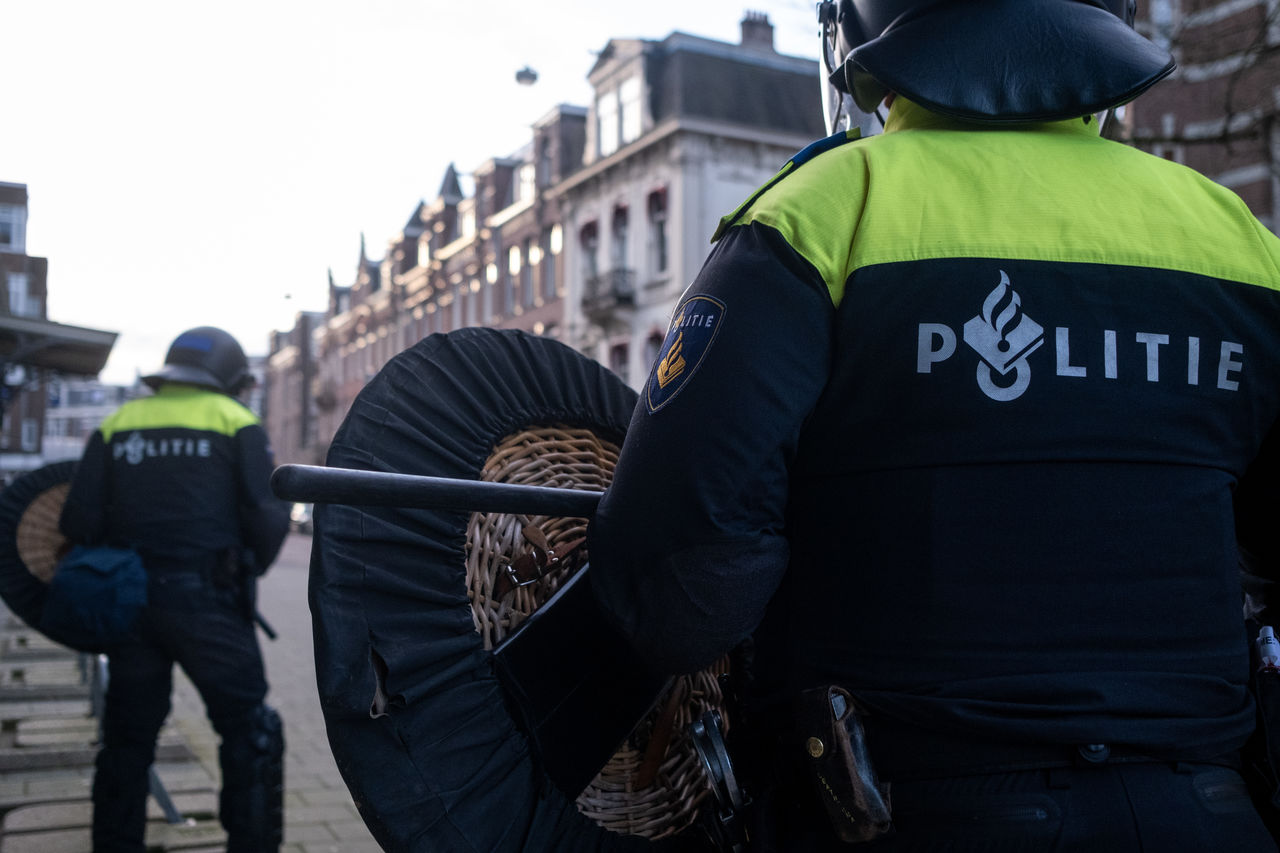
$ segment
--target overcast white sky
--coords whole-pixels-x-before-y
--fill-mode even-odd
[[[514,153],[529,137],[529,126],[558,103],[588,104],[587,74],[598,51],[613,37],[661,38],[676,30],[736,43],[745,10],[768,12],[780,52],[817,58],[815,7],[809,0],[647,0],[596,4],[582,0],[228,0],[208,5],[166,0],[0,0],[8,85],[0,103],[0,180],[27,184],[30,200],[26,251],[49,259],[49,319],[60,322],[121,333],[102,379],[123,384],[159,365],[170,340],[183,329],[208,323],[228,329],[252,355],[266,352],[270,330],[291,328],[296,312],[326,308],[328,268],[340,285],[352,282],[362,232],[372,257],[379,257],[422,199],[434,200],[449,162],[465,173],[492,157]],[[532,88],[515,84],[514,71],[528,64],[540,74]]]

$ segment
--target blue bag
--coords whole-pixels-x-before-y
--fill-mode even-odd
[[[140,556],[135,550],[100,546],[75,546],[59,563],[49,585],[38,629],[54,640],[82,651],[100,651],[126,639],[147,602],[147,575]]]

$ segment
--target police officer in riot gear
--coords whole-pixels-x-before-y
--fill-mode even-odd
[[[867,139],[843,132],[808,148],[721,224],[708,262],[679,303],[589,535],[593,588],[602,606],[645,658],[671,673],[698,669],[751,636],[754,686],[744,711],[748,789],[763,812],[754,841],[757,849],[841,850],[839,818],[860,804],[827,796],[840,786],[809,771],[827,744],[788,741],[795,699],[823,687],[853,698],[873,767],[888,788],[893,831],[865,844],[875,850],[1275,851],[1240,774],[1240,751],[1255,725],[1238,569],[1242,549],[1272,581],[1280,574],[1280,454],[1280,243],[1232,193],[1188,169],[1101,137],[1097,114],[1121,106],[1173,70],[1172,58],[1132,30],[1133,0],[843,0],[822,4],[833,83],[867,112],[888,101],[885,133]]]
[[[182,333],[173,341],[161,370],[143,378],[155,395],[128,402],[105,420],[88,442],[60,517],[62,530],[72,542],[133,547],[142,555],[149,577],[148,606],[129,641],[109,650],[109,677],[103,723],[103,744],[97,758],[93,790],[93,840],[95,853],[143,852],[148,775],[159,731],[170,709],[172,666],[178,662],[201,693],[220,743],[222,778],[219,817],[228,834],[228,853],[261,853],[279,848],[282,828],[282,730],[278,714],[263,703],[268,687],[253,624],[252,584],[275,558],[288,530],[287,505],[272,496],[267,485],[273,466],[266,435],[256,416],[235,398],[253,382],[243,350],[231,335],[216,327],[199,327]]]

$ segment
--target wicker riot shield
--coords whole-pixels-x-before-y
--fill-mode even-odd
[[[20,476],[0,493],[0,596],[11,611],[30,626],[39,629],[49,583],[59,560],[71,546],[59,530],[58,522],[77,464],[76,460],[50,464]],[[56,641],[65,642],[58,637],[50,637]]]
[[[706,709],[723,710],[716,669],[675,680],[580,794],[567,794],[551,784],[535,752],[573,749],[574,743],[542,743],[532,750],[518,702],[494,674],[493,651],[586,565],[584,519],[333,503],[317,505],[310,590],[320,691],[331,747],[360,812],[385,849],[583,850],[647,849],[652,841],[689,833],[711,791],[686,727]],[[330,467],[594,490],[606,487],[635,401],[635,393],[602,367],[554,341],[517,332],[476,328],[428,338],[396,357],[360,394],[330,447]],[[513,577],[510,567],[542,562],[531,576]],[[548,673],[570,661],[545,660]]]

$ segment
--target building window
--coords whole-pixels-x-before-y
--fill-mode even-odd
[[[29,299],[28,286],[28,276],[24,273],[8,273],[7,278],[7,285],[9,301],[9,313],[15,316],[39,316],[39,312],[32,309],[36,308],[35,300]]]
[[[394,274],[405,274],[412,270],[418,266],[418,260],[419,246],[416,240],[412,243],[405,243],[396,249],[395,255],[397,262],[397,268]]]
[[[629,222],[628,209],[624,206],[619,206],[614,209],[611,224],[611,241],[610,252],[611,268],[615,270],[622,270],[627,268],[627,259]]]
[[[533,257],[538,250],[532,239],[525,239],[524,248],[525,263],[521,270],[520,283],[522,303],[526,309],[534,306],[537,300],[537,295],[534,284],[534,266],[536,262]]]
[[[469,238],[475,235],[476,229],[476,214],[474,208],[469,208],[461,213],[461,238]]]
[[[623,145],[640,138],[642,127],[641,92],[641,82],[639,76],[629,78],[622,83],[619,89],[619,96],[621,104],[621,141]]]
[[[542,258],[539,265],[541,274],[543,299],[549,302],[556,298],[556,277],[558,262],[558,249],[560,229],[558,225],[544,231],[543,238]]]
[[[25,452],[34,452],[39,450],[39,421],[34,418],[23,418],[21,422],[21,449]]]
[[[1154,155],[1173,162],[1183,163],[1184,151],[1183,146],[1177,145],[1167,145],[1162,143],[1158,143],[1152,146],[1151,153]]]
[[[650,261],[653,271],[657,274],[666,272],[668,268],[667,202],[667,192],[665,187],[651,192],[648,198],[649,236]]]
[[[526,243],[528,254],[528,260],[531,270],[529,282],[530,288],[535,293],[535,303],[540,305],[548,299],[546,292],[544,263],[545,255],[545,231],[543,236],[536,241],[531,239]]]
[[[626,343],[620,343],[612,346],[609,353],[609,366],[612,372],[625,380],[627,379],[629,364],[629,345]]]
[[[583,226],[580,235],[580,243],[582,250],[583,276],[588,279],[595,278],[599,272],[599,266],[597,254],[599,239],[597,224],[593,221]]]
[[[521,202],[526,202],[534,200],[536,189],[536,166],[532,163],[526,163],[521,165],[519,169],[518,194],[516,201]]]
[[[420,267],[427,267],[430,263],[431,258],[430,241],[428,236],[424,235],[418,242],[417,251],[417,265]]]
[[[553,166],[552,143],[550,139],[545,137],[540,141],[537,165],[537,177],[538,185],[545,187],[552,184],[554,175]]]
[[[491,261],[484,266],[484,280],[482,285],[483,303],[483,316],[487,318],[485,322],[495,322],[499,317],[495,303],[495,286],[499,280],[498,266]]]
[[[615,152],[622,146],[639,138],[643,129],[642,84],[639,76],[633,76],[623,81],[617,88],[601,93],[596,102],[597,153],[601,157],[607,157]]]
[[[1175,27],[1175,22],[1179,11],[1176,7],[1176,0],[1152,0],[1149,6],[1149,38],[1158,45],[1166,50],[1171,49]]]
[[[465,296],[465,323],[468,327],[477,325],[477,303],[480,297],[480,283],[478,279],[474,279],[467,285],[463,285]]]
[[[19,252],[23,251],[21,238],[18,232],[21,213],[21,209],[15,205],[0,204],[0,246],[14,248]]]
[[[472,289],[477,301],[478,324],[487,325],[493,317],[493,288],[487,282],[487,267],[484,278],[473,278],[472,283]]]
[[[519,246],[511,246],[508,251],[508,258],[507,271],[504,277],[503,290],[503,312],[508,315],[513,314],[516,306],[515,288],[522,265]]]
[[[659,331],[653,330],[645,341],[645,362],[646,370],[650,371],[657,360],[664,340],[664,335]]]
[[[600,95],[596,103],[597,119],[597,149],[600,157],[607,157],[619,149],[618,102],[618,95],[616,90],[611,90]]]

